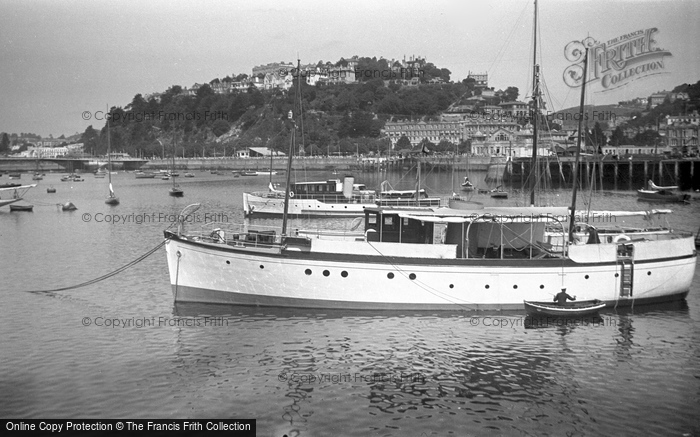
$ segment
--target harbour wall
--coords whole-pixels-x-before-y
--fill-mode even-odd
[[[593,185],[607,189],[621,190],[638,189],[644,187],[649,179],[658,185],[678,185],[681,190],[700,190],[700,159],[651,159],[647,157],[636,157],[632,159],[605,159],[601,161],[585,158],[579,165],[579,172],[583,186],[589,187]],[[509,186],[528,187],[531,163],[526,159],[505,163],[503,158],[494,158],[486,156],[450,156],[429,155],[420,157],[422,171],[458,171],[467,174],[471,172],[488,171],[486,179],[490,181],[502,181]],[[418,158],[412,157],[371,158],[344,157],[298,157],[291,162],[294,170],[324,171],[328,170],[349,171],[415,171]],[[201,171],[222,170],[233,171],[270,169],[271,161],[273,170],[287,170],[287,157],[259,158],[176,158],[175,169],[182,171]],[[550,158],[538,162],[538,172],[541,183],[553,188],[569,188],[573,179],[574,157]],[[80,160],[39,160],[40,172],[86,172],[91,170],[82,165]],[[114,170],[166,170],[171,168],[172,160],[155,159],[148,161],[113,162]],[[37,159],[25,158],[0,158],[0,173],[18,172],[23,173],[33,173],[37,168]]]

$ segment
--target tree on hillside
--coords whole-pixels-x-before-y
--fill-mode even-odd
[[[466,97],[472,96],[476,85],[476,80],[473,78],[466,78],[462,80],[462,84],[466,86],[468,92],[466,93]]]
[[[434,147],[434,151],[443,153],[447,152],[454,152],[455,150],[455,145],[448,141],[444,139],[443,139]]]
[[[406,135],[402,135],[397,142],[396,145],[395,149],[398,150],[410,149],[412,146],[410,141]]]
[[[632,141],[633,145],[646,146],[651,146],[660,144],[661,140],[659,133],[653,130],[648,130],[636,134]]]
[[[451,72],[449,69],[445,68],[441,68],[440,71],[440,77],[443,81],[448,82],[450,82]]]
[[[89,153],[98,153],[99,147],[99,134],[90,124],[86,129],[80,138],[80,141],[83,145],[83,150]]]
[[[202,100],[210,96],[214,96],[215,94],[210,85],[208,84],[204,84],[197,90],[196,95],[197,100]]]
[[[7,133],[3,133],[1,138],[0,141],[0,153],[8,153],[10,150],[10,141],[8,136]]]
[[[607,138],[602,129],[600,123],[596,122],[593,129],[588,133],[588,138],[586,143],[592,147],[595,152],[602,154],[602,147],[607,143]]]
[[[625,143],[626,142],[626,138],[622,129],[619,125],[618,125],[612,133],[610,138],[610,142],[612,146],[617,147]]]
[[[460,154],[461,153],[471,153],[471,140],[463,140],[463,141],[459,143],[457,147]]]
[[[519,94],[519,89],[516,87],[509,87],[505,90],[504,95],[504,102],[513,102],[518,100]]]
[[[126,110],[135,113],[141,113],[147,112],[147,108],[148,104],[145,100],[141,94],[136,94],[129,105],[126,106]]]
[[[216,136],[218,137],[228,132],[230,128],[229,123],[222,119],[217,119],[214,123],[212,127],[212,133]]]

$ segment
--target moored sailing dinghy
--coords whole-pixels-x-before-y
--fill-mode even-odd
[[[119,204],[120,202],[119,198],[115,194],[113,189],[112,180],[111,176],[112,176],[111,150],[110,131],[110,119],[108,116],[107,121],[107,142],[108,166],[109,190],[109,195],[105,202],[106,204],[114,206]]]
[[[638,196],[639,200],[659,201],[666,202],[689,202],[691,198],[690,194],[685,194],[677,191],[679,186],[658,186],[650,179],[646,188],[638,190]]]

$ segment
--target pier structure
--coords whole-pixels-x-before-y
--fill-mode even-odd
[[[626,190],[640,189],[646,186],[649,180],[660,186],[676,185],[682,190],[700,190],[700,159],[609,159],[599,160],[587,159],[579,162],[579,173],[581,177],[581,182],[584,187],[594,186],[599,189]],[[575,163],[573,159],[560,158],[538,161],[538,174],[546,174],[553,188],[566,188],[571,187]],[[518,187],[524,187],[531,172],[531,161],[513,161],[511,171],[506,173],[505,178],[510,185]]]

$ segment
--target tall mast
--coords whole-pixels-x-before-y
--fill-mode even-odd
[[[173,188],[175,188],[175,181],[174,177],[175,169],[175,164],[176,144],[176,131],[174,131],[173,134],[173,154],[172,158],[171,175],[170,175],[172,180]]]
[[[577,193],[578,181],[579,166],[581,145],[582,133],[583,114],[585,101],[585,88],[587,77],[587,65],[588,47],[585,48],[584,59],[583,76],[582,89],[580,103],[580,113],[577,137],[577,143],[576,154],[573,177],[572,203],[571,207],[569,225],[569,242],[573,242],[573,238],[575,219],[576,197]]]
[[[534,18],[533,41],[534,41],[533,60],[533,131],[532,156],[530,174],[530,203],[533,207],[535,203],[535,192],[537,180],[537,143],[538,131],[539,109],[539,66],[537,63],[537,17],[538,13],[537,8],[537,0],[534,0],[535,9]]]
[[[290,143],[289,153],[287,165],[285,199],[283,212],[282,235],[286,236],[288,212],[291,185],[291,172],[293,155],[295,148],[296,131],[297,127],[294,112],[297,108],[297,103],[299,103],[299,108],[301,108],[300,102],[301,98],[301,80],[300,61],[298,58],[297,73],[297,86],[295,91],[294,108],[289,113],[289,119],[292,121],[293,125],[292,133]],[[302,118],[301,111],[299,112],[299,117]]]
[[[269,179],[269,189],[273,188],[272,187],[272,175],[273,159],[273,155],[272,151],[268,146],[268,150],[270,153],[270,163],[269,172],[270,170]]]
[[[110,129],[110,121],[111,113],[109,118],[108,116],[107,119],[107,143],[108,165],[108,179],[110,191],[110,194],[112,190],[111,181],[111,174],[112,170],[111,157],[111,152]]]
[[[416,206],[420,206],[420,197],[421,175],[421,163],[422,147],[418,154],[417,165],[417,173],[416,194]]]

